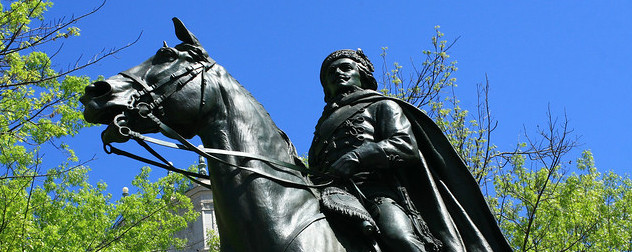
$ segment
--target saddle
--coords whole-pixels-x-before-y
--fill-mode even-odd
[[[354,226],[361,230],[365,235],[369,236],[375,234],[379,234],[378,226],[370,214],[357,197],[342,189],[335,187],[326,187],[322,192],[320,202],[322,211],[325,215],[350,222]]]

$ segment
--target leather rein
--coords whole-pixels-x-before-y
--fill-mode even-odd
[[[160,162],[139,156],[117,148],[113,146],[102,137],[104,151],[109,154],[113,153],[124,156],[181,174],[203,186],[209,187],[195,178],[207,179],[207,176],[177,168],[147,144],[149,142],[170,148],[191,151],[206,158],[228,166],[253,173],[265,178],[287,185],[304,188],[318,188],[330,185],[333,181],[315,185],[301,176],[285,171],[299,178],[303,183],[287,180],[265,172],[251,168],[230,163],[215,155],[232,156],[261,161],[271,166],[276,170],[281,171],[278,167],[282,167],[308,174],[325,177],[334,179],[331,175],[309,169],[303,166],[269,158],[256,154],[243,152],[209,148],[195,146],[160,120],[152,112],[156,110],[163,114],[161,103],[199,75],[201,75],[201,96],[200,107],[205,105],[204,94],[205,84],[204,73],[216,64],[213,62],[197,62],[193,65],[177,71],[171,74],[170,78],[164,79],[154,84],[150,85],[132,73],[126,72],[119,73],[142,86],[143,90],[137,90],[132,94],[128,103],[128,110],[137,112],[141,117],[149,119],[158,126],[161,133],[168,137],[178,140],[179,144],[166,141],[146,136],[134,131],[125,125],[126,120],[125,111],[115,117],[113,123],[118,129],[119,133],[123,136],[133,139],[155,157],[160,160]],[[142,96],[149,96],[153,99],[148,103],[140,101]],[[166,90],[158,96],[155,92],[162,89]]]

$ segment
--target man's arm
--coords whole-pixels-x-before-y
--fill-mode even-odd
[[[374,116],[375,117],[374,130],[374,141],[366,141],[361,146],[339,158],[331,167],[333,172],[343,177],[347,177],[361,171],[368,171],[376,169],[389,169],[396,167],[395,163],[416,159],[418,150],[413,134],[410,123],[401,108],[395,101],[385,100],[378,103]]]

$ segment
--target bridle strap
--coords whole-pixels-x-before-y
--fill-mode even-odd
[[[174,167],[171,163],[167,162],[165,164],[152,160],[139,156],[117,148],[109,144],[104,144],[104,151],[108,154],[115,154],[124,156],[152,165],[165,169],[169,171],[176,172],[182,174],[189,179],[201,185],[210,189],[210,187],[197,179],[195,178],[208,179],[208,176],[203,175]]]
[[[203,183],[193,178],[200,178],[207,179],[208,175],[203,175],[177,168],[167,161],[162,163],[146,158],[139,156],[117,148],[109,144],[105,144],[104,148],[108,154],[112,153],[124,156],[152,165],[174,172],[180,173],[188,178],[193,180],[202,185]],[[231,164],[215,156],[206,153],[201,156],[223,163],[235,168],[253,173],[265,178],[281,183],[297,187],[314,188],[321,188],[329,185],[333,182],[328,182],[326,183],[313,185],[308,183],[300,183],[280,178],[263,171],[256,170],[252,168]],[[159,154],[144,142],[141,140],[136,141],[158,159],[164,159],[159,157]],[[209,150],[206,147],[205,150]]]
[[[332,178],[331,175],[308,169],[306,167],[268,158],[260,155],[245,152],[208,148],[200,148],[195,146],[175,131],[162,122],[150,112],[147,116],[158,125],[161,133],[167,136],[178,140],[181,144],[172,143],[143,135],[117,123],[115,123],[122,135],[133,139],[155,157],[159,159],[162,163],[152,160],[124,151],[113,146],[109,143],[104,142],[104,149],[108,154],[112,153],[125,156],[143,162],[154,165],[172,171],[181,173],[187,176],[202,178],[207,177],[175,167],[146,143],[146,141],[167,147],[183,150],[192,151],[204,157],[226,165],[253,173],[277,182],[298,187],[319,188],[330,185],[333,181],[314,185],[303,180],[304,178],[295,174],[287,172],[301,179],[304,183],[295,182],[272,175],[264,171],[256,170],[250,167],[246,167],[230,163],[214,155],[232,156],[261,161],[268,164],[278,171],[277,165],[283,167],[303,173]]]
[[[195,152],[200,155],[210,155],[215,154],[245,158],[256,160],[275,165],[291,169],[303,173],[313,175],[330,177],[330,175],[314,170],[307,169],[306,167],[278,160],[272,159],[256,154],[238,151],[233,151],[220,149],[206,148],[200,148],[192,144],[187,140],[165,124],[161,123],[160,128],[161,132],[167,136],[178,140],[182,145],[175,144],[160,140],[147,137],[145,137],[147,141],[153,142],[157,144],[169,143],[169,147],[174,146],[174,148],[187,150]],[[155,142],[154,140],[159,140]]]
[[[117,123],[120,117],[125,118],[124,112],[114,118],[114,123],[119,129],[121,135],[132,138],[155,157],[159,159],[162,163],[135,155],[119,149],[104,141],[104,149],[108,154],[113,153],[125,156],[172,171],[181,173],[188,177],[206,178],[200,175],[175,167],[146,143],[146,141],[172,148],[192,151],[202,156],[220,163],[256,174],[277,182],[299,187],[316,188],[325,187],[332,183],[333,179],[326,183],[314,185],[304,180],[305,178],[289,172],[281,170],[276,166],[288,168],[302,173],[332,178],[331,175],[308,169],[302,166],[268,158],[260,155],[236,151],[206,148],[199,148],[192,144],[179,134],[161,121],[152,112],[163,101],[192,80],[198,75],[202,73],[202,88],[204,88],[204,72],[214,66],[215,62],[197,62],[193,65],[176,71],[166,78],[154,84],[150,85],[144,80],[128,71],[119,73],[141,85],[143,89],[132,94],[128,103],[128,109],[137,111],[141,117],[149,118],[158,126],[161,132],[167,136],[177,140],[182,144],[176,144],[145,136]],[[296,182],[280,178],[263,171],[230,163],[214,155],[232,156],[256,160],[266,163],[275,169],[296,176],[301,179],[303,183]],[[145,95],[149,95],[153,98],[149,103],[140,102],[140,98]],[[157,97],[153,97],[156,90],[164,88],[168,89]],[[169,82],[175,82],[168,86]]]
[[[130,96],[130,100],[128,102],[128,108],[134,110],[134,109],[138,110],[145,109],[150,111],[159,107],[162,102],[176,92],[180,88],[188,83],[201,73],[204,78],[203,74],[206,70],[214,66],[215,62],[197,62],[193,65],[176,71],[170,74],[169,78],[163,79],[155,84],[149,85],[145,80],[140,78],[129,71],[125,71],[120,73],[124,77],[128,78],[141,85],[143,89],[135,92]],[[152,99],[150,103],[148,104],[140,102],[140,98],[146,95],[150,95]],[[154,93],[157,89],[161,89],[164,87],[168,90],[156,97]],[[176,85],[165,85],[174,81]],[[143,106],[148,106],[145,108],[140,108]]]

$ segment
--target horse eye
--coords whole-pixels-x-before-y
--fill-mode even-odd
[[[178,56],[177,52],[170,48],[163,48],[158,51],[157,55],[159,59],[159,61],[164,62],[170,62],[176,60]]]
[[[168,50],[167,53],[168,51],[168,56],[170,60],[171,61],[176,59],[177,58],[177,54],[176,52],[172,50]]]

